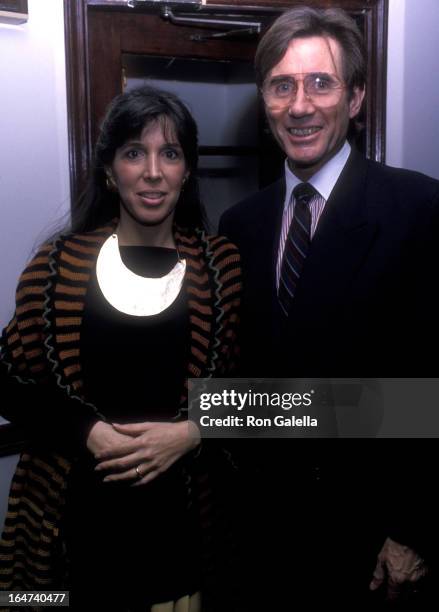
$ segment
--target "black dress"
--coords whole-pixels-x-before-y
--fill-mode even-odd
[[[167,471],[145,486],[132,488],[126,483],[102,483],[102,473],[94,473],[95,459],[86,451],[73,469],[69,487],[66,512],[67,553],[71,561],[71,603],[81,609],[93,603],[95,609],[116,610],[147,610],[150,604],[173,600],[200,589],[199,546],[198,522],[190,503],[183,457]],[[189,342],[188,311],[184,287],[172,305],[160,314],[147,317],[135,317],[119,312],[108,303],[100,290],[94,269],[87,294],[81,333],[81,357],[85,394],[111,422],[137,422],[151,420],[169,421],[178,411]],[[123,262],[136,274],[152,277],[165,275],[176,264],[176,250],[148,247],[120,247]]]

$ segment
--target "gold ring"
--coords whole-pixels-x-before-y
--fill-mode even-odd
[[[135,471],[137,475],[138,478],[141,479],[143,478],[143,474],[141,472],[139,468],[141,466],[137,466],[136,468],[135,466]]]

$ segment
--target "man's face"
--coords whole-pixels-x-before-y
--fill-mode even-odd
[[[266,105],[267,115],[272,132],[289,159],[290,166],[299,178],[306,181],[329,160],[334,156],[344,143],[348,130],[350,119],[358,115],[365,91],[355,88],[351,97],[346,88],[341,89],[333,105],[321,104],[318,95],[311,100],[305,93],[303,82],[299,76],[297,93],[289,102],[280,107]],[[331,38],[317,36],[295,39],[291,41],[285,54],[281,60],[267,75],[266,82],[282,76],[318,73],[335,75],[344,84],[342,68],[342,49],[338,42]]]

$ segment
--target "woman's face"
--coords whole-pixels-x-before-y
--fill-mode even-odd
[[[184,154],[176,135],[175,127],[170,119],[155,121],[145,126],[139,137],[125,142],[116,152],[111,168],[111,176],[118,190],[121,200],[121,208],[120,212],[121,220],[134,221],[143,226],[156,226],[164,223],[172,225],[173,218],[183,183],[189,174]]]

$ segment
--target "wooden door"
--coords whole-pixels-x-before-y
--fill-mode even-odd
[[[170,63],[178,64],[181,74],[188,70],[188,64],[192,62],[194,72],[200,72],[200,85],[204,82],[200,66],[204,62],[221,65],[233,76],[242,71],[244,82],[248,80],[255,51],[260,35],[236,32],[226,26],[214,30],[205,26],[174,24],[162,17],[164,2],[134,1],[135,8],[130,8],[125,0],[66,0],[66,22],[71,174],[73,203],[84,182],[98,126],[108,102],[128,84],[134,73],[134,78],[141,79],[140,66],[144,66],[146,77],[151,70],[155,79],[166,79],[166,68]],[[386,35],[387,0],[309,0],[308,4],[321,7],[341,6],[352,14],[365,34],[369,59],[368,96],[362,117],[365,128],[358,141],[359,147],[372,159],[384,161]],[[201,157],[235,158],[236,166],[222,162],[224,167],[211,168],[209,172],[231,183],[238,174],[256,172],[255,188],[271,182],[281,170],[282,157],[270,134],[255,90],[255,104],[257,108],[256,136],[254,140],[223,142],[217,145],[201,142]],[[281,11],[300,2],[275,0],[252,0],[250,7],[239,1],[222,1],[201,7],[184,4],[179,11],[175,3],[170,6],[178,18],[200,18],[259,23],[261,31],[265,30]],[[207,175],[213,164],[204,160],[201,169]]]

